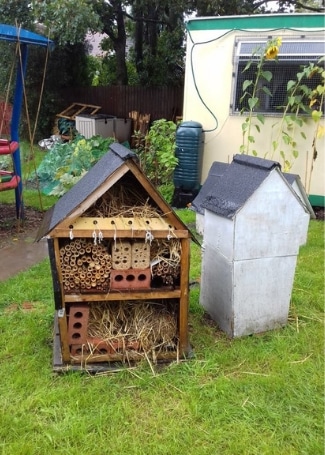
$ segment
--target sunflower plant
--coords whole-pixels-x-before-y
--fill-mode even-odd
[[[325,74],[323,63],[325,58],[321,58],[317,64],[313,63],[303,66],[294,79],[288,81],[286,89],[286,100],[285,105],[281,106],[282,114],[280,120],[272,126],[273,135],[269,150],[264,153],[264,157],[270,156],[274,160],[275,155],[279,155],[284,171],[289,171],[299,154],[297,140],[297,136],[306,139],[304,128],[308,120],[312,119],[315,125],[312,144],[313,163],[317,157],[317,140],[325,134],[324,129],[320,123],[324,110]],[[277,60],[282,44],[281,38],[276,38],[268,41],[265,47],[257,49],[252,55],[252,59],[248,62],[243,71],[247,71],[258,58],[254,80],[245,80],[243,84],[243,95],[241,99],[241,103],[246,99],[247,108],[242,108],[242,113],[246,114],[245,120],[242,124],[242,131],[243,141],[240,149],[241,153],[251,153],[255,156],[259,155],[254,146],[255,141],[254,132],[260,132],[265,120],[264,115],[256,111],[260,103],[260,97],[263,92],[272,98],[272,94],[267,86],[262,86],[261,82],[265,81],[270,82],[273,76],[271,72],[265,69],[265,63],[269,60]],[[306,84],[306,80],[314,80],[315,84]],[[313,167],[312,163],[309,174],[309,184]]]
[[[242,114],[247,114],[245,120],[242,124],[242,133],[243,141],[240,149],[241,153],[248,153],[251,151],[254,156],[257,156],[257,152],[253,147],[255,140],[253,133],[254,129],[260,132],[260,126],[264,124],[265,118],[263,114],[259,113],[255,114],[256,109],[260,106],[260,98],[261,92],[271,97],[272,94],[267,86],[259,84],[262,81],[271,82],[273,75],[271,71],[265,69],[265,61],[272,59],[276,61],[282,41],[281,38],[275,38],[268,41],[265,47],[258,46],[253,52],[251,60],[246,65],[243,72],[247,71],[256,63],[255,80],[245,80],[243,84],[243,94],[240,100],[241,105],[246,99],[248,108],[243,108],[241,111]]]

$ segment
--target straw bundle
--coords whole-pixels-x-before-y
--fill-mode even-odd
[[[129,184],[114,186],[100,198],[85,212],[83,216],[92,217],[115,217],[119,216],[124,217],[143,217],[148,218],[160,216],[162,215],[158,208],[153,208],[148,199],[144,198],[140,191],[138,191],[134,184],[130,182]]]
[[[130,345],[134,350],[134,346],[138,346],[139,351],[146,352],[161,352],[169,350],[176,350],[177,344],[177,320],[175,312],[175,308],[170,308],[164,303],[137,301],[121,301],[116,302],[96,303],[91,305],[90,310],[88,326],[88,336],[106,341],[109,345],[117,345],[122,346],[122,350],[126,351]]]

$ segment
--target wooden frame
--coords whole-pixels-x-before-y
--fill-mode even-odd
[[[60,219],[42,230],[40,235],[48,237],[55,303],[55,319],[54,370],[81,369],[102,371],[106,369],[110,370],[113,363],[118,362],[125,366],[144,358],[149,353],[153,361],[166,362],[191,357],[191,351],[188,336],[189,270],[191,233],[177,215],[157,191],[141,170],[128,150],[115,146],[115,152],[110,157],[119,163],[113,165],[105,178],[99,180],[97,185],[89,185],[86,179],[85,192],[80,182],[77,201],[72,193],[73,204],[69,207],[64,207],[64,217],[59,209]],[[84,333],[84,327],[88,324],[89,308],[91,304],[101,305],[122,302],[136,303],[166,304],[166,309],[170,309],[177,325],[173,337],[174,343],[161,350],[145,352],[138,341],[138,347],[124,347],[100,352],[88,347],[89,335]],[[159,246],[177,240],[177,251],[176,274],[167,272],[164,278],[154,272],[155,265],[151,255],[145,259],[143,268],[132,265],[132,259],[123,267],[114,267],[113,245],[117,242],[127,245],[145,245],[148,240],[148,232]],[[123,216],[123,212],[117,216],[109,216],[109,212],[94,217],[91,208],[121,180],[135,186],[136,191],[143,191],[143,196],[150,196],[150,203],[158,210],[151,216]],[[87,275],[92,274],[94,265],[85,272],[82,257],[88,249],[89,261],[94,262],[93,252],[101,249],[106,247],[98,264],[98,268],[91,280]],[[74,311],[80,311],[82,319],[80,334],[74,332]],[[135,278],[142,273],[146,281],[128,283],[126,278],[128,273]],[[102,244],[99,248],[94,231],[100,232]],[[119,273],[123,281],[122,286],[114,280]],[[101,272],[106,273],[104,281],[99,271],[102,267]],[[74,342],[73,335],[81,336]],[[52,218],[48,217],[46,223],[51,222]],[[73,254],[73,264],[69,258]]]
[[[62,367],[66,369],[67,364],[81,364],[85,366],[85,363],[110,362],[123,361],[124,356],[123,354],[92,356],[84,354],[71,359],[68,335],[67,308],[70,304],[76,303],[139,300],[170,299],[178,299],[178,320],[179,352],[174,352],[158,355],[156,360],[167,361],[175,360],[179,356],[183,358],[188,356],[190,352],[190,348],[188,338],[188,310],[189,288],[189,274],[190,240],[189,233],[185,237],[185,231],[182,231],[181,246],[182,253],[181,260],[181,266],[180,283],[178,287],[174,289],[169,288],[144,290],[116,291],[111,290],[107,293],[65,293],[62,286],[62,272],[59,257],[59,240],[67,237],[61,235],[62,231],[59,228],[56,233],[52,233],[55,237],[50,240],[53,245],[49,248],[54,290],[56,297],[56,305],[58,329],[61,347],[62,362]],[[137,238],[144,239],[144,232],[137,231],[133,233],[132,241]],[[166,238],[169,234],[169,228],[164,231],[158,230],[162,238]],[[135,353],[131,357],[136,361],[142,358],[139,354]],[[84,223],[88,224],[86,218]],[[152,232],[156,235],[155,231]]]
[[[71,120],[75,120],[76,116],[79,115],[83,114],[90,115],[95,115],[101,108],[101,106],[79,103],[74,103],[57,115],[57,117],[66,118]]]

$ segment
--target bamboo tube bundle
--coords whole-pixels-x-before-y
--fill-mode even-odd
[[[74,239],[60,247],[60,261],[62,281],[65,292],[72,292],[83,291],[88,292],[92,291],[101,292],[107,292],[109,288],[110,276],[112,265],[111,255],[108,252],[108,243],[94,244],[92,240],[82,239]]]
[[[151,262],[152,278],[166,286],[174,286],[178,282],[180,275],[181,249],[181,244],[179,239],[165,240],[155,240],[151,248]]]
[[[177,319],[174,307],[168,308],[167,303],[163,303],[140,301],[115,301],[117,302],[97,303],[91,304],[90,309],[88,327],[88,337],[104,340],[110,347],[119,346],[119,352],[127,353],[128,349],[134,351],[136,346],[140,352],[151,353],[164,352],[177,349],[178,336]]]

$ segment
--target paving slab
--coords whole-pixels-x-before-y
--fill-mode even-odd
[[[40,262],[48,256],[48,251],[46,238],[36,243],[35,240],[36,232],[31,232],[22,239],[18,239],[10,244],[1,249],[0,272],[0,282],[4,281],[20,272],[28,269],[32,266]]]

